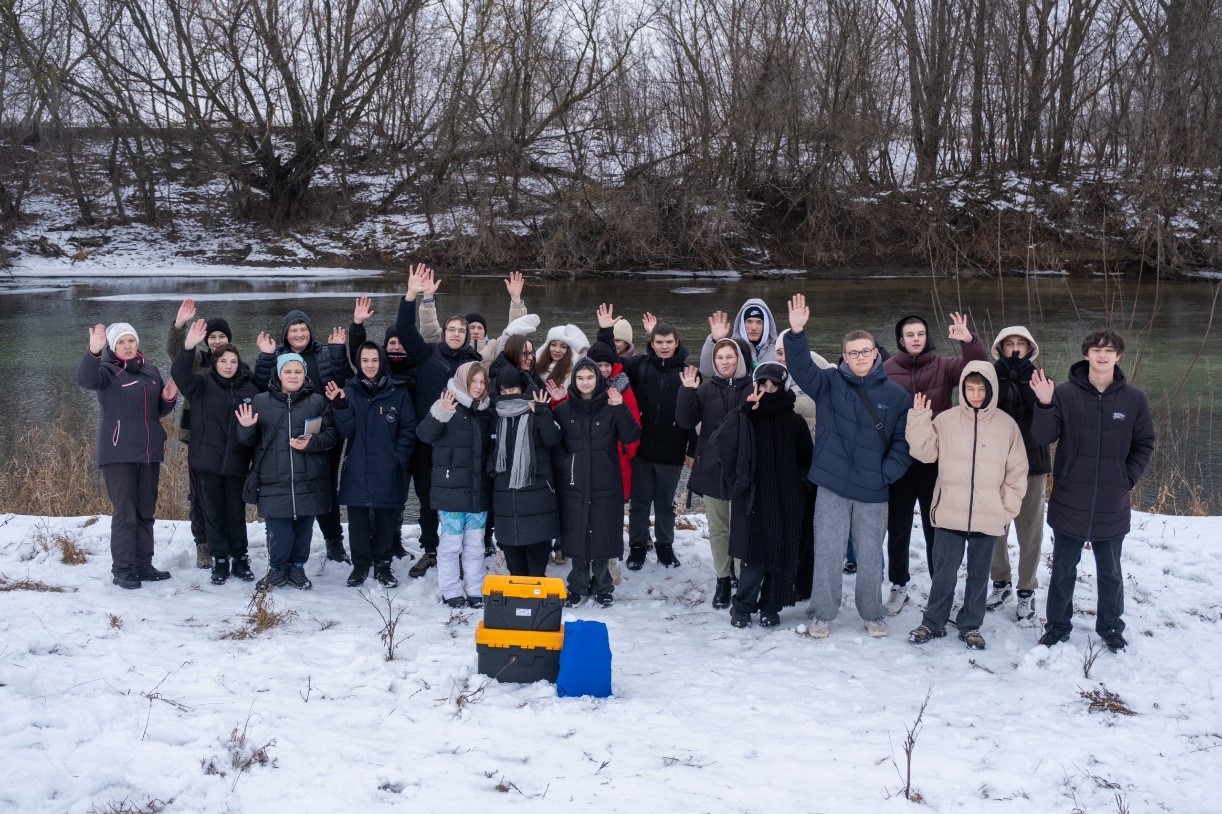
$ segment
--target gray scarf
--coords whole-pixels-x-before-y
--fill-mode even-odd
[[[509,398],[496,402],[495,408],[499,418],[498,425],[495,473],[505,472],[509,464],[507,460],[507,450],[510,418],[521,417],[518,424],[515,446],[511,468],[509,488],[517,490],[528,485],[533,477],[533,446],[530,429],[530,417],[524,414],[531,413],[532,401],[528,399]]]

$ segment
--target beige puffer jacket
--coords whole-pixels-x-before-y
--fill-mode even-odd
[[[973,360],[963,369],[959,384],[959,404],[931,419],[931,411],[912,409],[908,414],[906,434],[913,458],[927,463],[938,462],[939,468],[930,514],[933,525],[938,528],[1000,536],[1006,534],[1006,526],[1018,513],[1026,490],[1028,469],[1027,456],[1019,428],[1012,418],[997,407],[998,384],[993,364]],[[985,377],[989,387],[985,406],[978,410],[971,408],[964,397],[963,380],[973,371]]]

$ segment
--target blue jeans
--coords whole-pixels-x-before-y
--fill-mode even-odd
[[[1085,541],[1068,536],[1053,529],[1053,561],[1046,609],[1047,621],[1045,631],[1067,636],[1072,630],[1073,600],[1077,568]],[[1096,632],[1101,636],[1110,633],[1122,633],[1125,627],[1122,617],[1124,606],[1123,575],[1120,564],[1123,537],[1091,541],[1097,572],[1097,601]]]
[[[291,517],[279,518],[266,518],[265,522],[269,553],[269,566],[271,570],[286,570],[290,564],[304,565],[309,556],[315,516],[299,516],[295,519]]]

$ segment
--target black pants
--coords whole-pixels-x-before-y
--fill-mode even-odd
[[[612,594],[614,590],[614,584],[609,572],[609,564],[610,558],[595,558],[591,560],[586,560],[574,557],[570,559],[572,566],[568,579],[568,594],[578,596]]]
[[[201,489],[198,470],[188,469],[188,512],[193,540],[196,546],[204,545],[207,540],[207,524],[205,520],[205,511],[202,505],[200,493]]]
[[[331,509],[327,512],[316,516],[317,523],[325,541],[337,540],[343,542],[344,536],[341,520],[341,509],[338,499],[338,489],[339,475],[343,454],[343,442],[341,441],[327,451],[328,458],[331,498]]]
[[[772,588],[777,577],[775,573],[768,572],[761,565],[752,565],[744,562],[739,575],[737,590],[733,600],[733,609],[740,613],[752,613],[758,611],[765,613],[779,613],[783,608],[772,599]]]
[[[913,460],[911,466],[904,475],[890,486],[888,506],[888,530],[887,539],[888,577],[891,583],[900,586],[907,585],[910,579],[909,562],[913,509],[919,502],[925,543],[927,566],[932,573],[934,530],[929,514],[938,472],[937,463],[930,464]]]
[[[158,490],[160,463],[117,463],[100,466],[113,507],[111,530],[112,574],[120,575],[138,569],[151,567],[154,550],[153,528]]]
[[[546,576],[546,568],[549,561],[551,549],[551,541],[546,540],[534,544],[502,546],[506,563],[511,576],[518,576],[541,577]]]
[[[198,480],[199,498],[206,528],[207,545],[213,558],[243,557],[248,554],[248,542],[245,518],[246,506],[242,498],[244,477],[219,475],[190,470]]]
[[[409,460],[409,467],[402,471],[402,479],[404,499],[404,503],[395,512],[393,533],[392,535],[393,543],[400,548],[402,547],[402,530],[407,500],[408,491],[412,477],[412,473]]]
[[[353,566],[363,565],[368,566],[374,562],[389,562],[391,558],[391,547],[393,542],[396,510],[392,508],[370,508],[348,505],[349,543]]]
[[[411,468],[415,491],[419,504],[419,523],[421,530],[420,545],[426,553],[436,553],[439,539],[438,535],[439,519],[437,512],[432,508],[429,499],[429,493],[431,488],[432,460],[432,445],[417,441],[412,455]]]

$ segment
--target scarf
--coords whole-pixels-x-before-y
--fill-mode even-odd
[[[496,402],[495,409],[498,416],[497,442],[495,472],[500,473],[510,468],[510,489],[519,489],[528,485],[533,478],[534,461],[533,456],[533,446],[530,429],[530,417],[524,414],[531,413],[532,403],[529,399],[515,398],[507,398]],[[508,462],[508,441],[510,420],[518,418],[517,429],[512,463]]]

